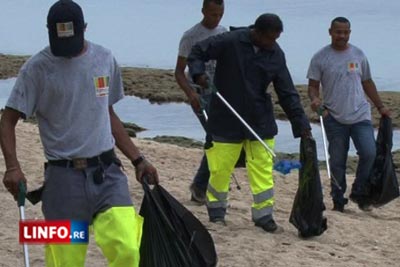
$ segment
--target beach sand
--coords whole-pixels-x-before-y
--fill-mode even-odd
[[[324,190],[324,201],[327,208],[325,215],[328,220],[328,229],[322,236],[304,240],[299,238],[296,229],[288,221],[298,184],[298,172],[294,171],[286,176],[274,171],[276,204],[274,211],[275,220],[284,228],[284,232],[279,234],[269,234],[254,226],[251,220],[250,206],[252,200],[245,169],[236,169],[235,172],[242,189],[238,191],[233,183],[229,197],[230,204],[227,216],[227,226],[216,225],[209,222],[205,207],[196,205],[189,201],[189,192],[188,188],[195,173],[203,153],[200,148],[188,148],[146,140],[133,138],[135,143],[158,170],[161,184],[174,196],[198,217],[209,230],[215,242],[219,260],[218,267],[304,266],[398,266],[400,261],[399,250],[400,246],[400,217],[399,213],[400,201],[396,200],[381,208],[368,212],[360,211],[354,203],[349,203],[344,213],[333,212],[329,192],[329,182],[325,171],[321,169],[321,178]],[[124,83],[128,93],[147,98],[155,102],[185,101],[184,97],[173,81],[173,74],[171,70],[159,70],[123,68]],[[0,225],[0,267],[16,267],[23,266],[22,246],[18,242],[18,209],[16,203],[4,187],[0,184],[0,213],[2,217]],[[17,127],[17,151],[20,162],[28,181],[28,188],[33,189],[40,186],[43,180],[43,152],[36,125],[20,121]],[[140,184],[135,180],[134,169],[128,160],[117,151],[125,167],[125,171],[129,179],[129,189],[137,210],[139,209],[143,194]],[[0,55],[0,78],[16,76],[18,68],[25,61],[18,57]],[[87,266],[106,267],[106,263],[92,236],[87,258]],[[44,267],[44,249],[42,245],[29,245],[31,267]],[[380,95],[388,95],[385,102],[399,115],[400,93],[384,93]],[[25,211],[27,219],[43,219],[39,205],[33,206],[27,202]],[[3,155],[0,155],[0,176],[3,176],[5,169]],[[355,176],[349,173],[347,182],[351,185]],[[398,124],[399,120],[398,116],[394,120]]]
[[[360,211],[355,204],[350,203],[344,214],[331,211],[332,205],[329,195],[329,184],[325,170],[320,172],[324,190],[324,200],[327,207],[325,214],[328,220],[328,230],[321,236],[306,240],[299,239],[295,228],[288,221],[298,183],[298,172],[294,171],[286,176],[274,171],[276,204],[274,211],[276,222],[284,227],[284,232],[279,234],[269,234],[253,226],[250,213],[251,197],[244,169],[236,169],[236,176],[243,189],[237,190],[233,183],[230,195],[230,205],[227,216],[227,226],[216,225],[209,223],[205,207],[196,205],[189,201],[188,188],[202,154],[202,149],[185,148],[169,144],[162,144],[149,140],[133,139],[145,155],[158,169],[162,185],[201,220],[209,230],[215,242],[220,267],[299,266],[398,266],[400,256],[398,252],[400,244],[400,218],[399,214],[400,202],[396,200],[382,208],[367,212]],[[16,203],[4,187],[0,185],[0,213],[2,217],[0,228],[0,267],[16,267],[23,266],[22,248],[18,241],[18,209]],[[28,188],[32,189],[41,185],[43,178],[43,155],[36,125],[20,121],[17,128],[18,155],[25,174],[28,179]],[[129,161],[119,153],[129,179],[129,188],[136,207],[139,208],[144,193],[134,177],[134,170]],[[105,267],[106,263],[92,237],[87,256],[87,266]],[[39,245],[29,245],[31,267],[44,267],[43,246]],[[40,204],[33,206],[27,202],[25,211],[27,219],[42,219]],[[0,164],[0,175],[4,174],[4,164]],[[348,175],[348,184],[352,183],[354,176]]]

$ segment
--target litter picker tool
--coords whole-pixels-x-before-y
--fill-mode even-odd
[[[25,208],[24,210],[25,202],[25,197],[26,189],[25,184],[21,181],[18,186],[19,186],[17,202],[18,203],[20,219],[21,221],[25,220]],[[23,247],[24,259],[25,267],[29,267],[30,266],[29,261],[29,255],[27,243],[26,245],[24,242]]]
[[[327,144],[327,140],[326,133],[323,120],[323,115],[322,117],[323,112],[325,109],[321,107],[321,108],[318,109],[318,113],[321,126],[322,138],[323,140],[324,150],[326,165],[328,176],[331,180],[337,187],[339,190],[343,190],[342,189],[340,185],[336,179],[331,173],[329,161],[329,158]]]
[[[214,85],[210,85],[213,91],[217,96],[230,110],[241,122],[253,135],[264,147],[269,153],[274,159],[276,156],[275,152],[266,144],[250,126],[237,112],[221,94],[219,93]]]

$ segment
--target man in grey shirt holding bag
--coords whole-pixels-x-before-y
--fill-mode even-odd
[[[333,201],[333,210],[343,212],[348,200],[344,196],[346,189],[346,164],[350,138],[352,139],[359,157],[355,180],[351,189],[350,199],[358,204],[359,208],[363,210],[371,209],[363,197],[367,195],[367,186],[376,155],[374,131],[371,121],[371,108],[365,96],[367,95],[382,116],[390,116],[390,111],[383,105],[371,76],[368,60],[361,50],[348,42],[351,30],[349,20],[343,17],[338,17],[332,20],[329,31],[331,38],[331,44],[324,47],[315,54],[311,61],[307,75],[309,80],[308,89],[312,109],[316,111],[323,110],[324,123],[329,143],[330,166],[333,177],[338,181],[340,189],[335,183],[331,183],[331,194]],[[323,102],[320,97],[320,85],[322,85]]]

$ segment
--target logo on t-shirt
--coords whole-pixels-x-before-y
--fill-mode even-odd
[[[358,72],[359,68],[359,63],[355,62],[349,62],[348,65],[348,72]]]
[[[97,76],[99,77],[94,77],[94,83],[97,97],[103,97],[108,95],[109,93],[109,76]]]

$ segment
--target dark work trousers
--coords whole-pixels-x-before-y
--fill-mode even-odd
[[[210,174],[208,166],[207,159],[205,153],[204,153],[200,163],[200,165],[198,169],[196,174],[193,179],[193,183],[200,189],[205,193],[206,192],[209,180]],[[197,113],[196,111],[196,116],[197,116],[202,126],[206,132],[206,144],[211,142],[212,140],[211,135],[207,134],[206,121],[206,120],[203,113]],[[211,94],[207,94],[209,95],[202,95],[203,107],[207,112],[211,98]]]

